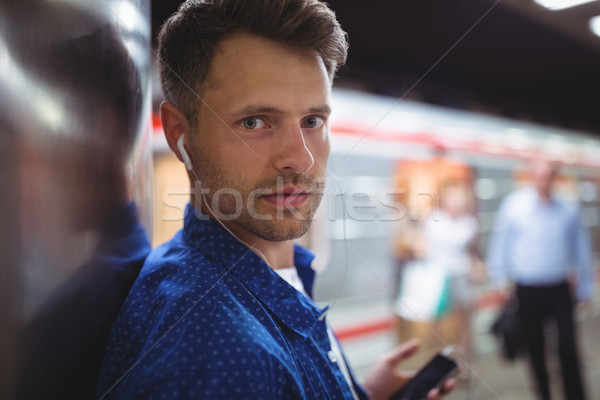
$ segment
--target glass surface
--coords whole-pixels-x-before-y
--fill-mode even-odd
[[[54,0],[50,1],[3,1],[0,5],[0,153],[3,194],[0,198],[1,220],[2,265],[0,269],[0,310],[3,322],[0,326],[0,398],[9,398],[18,365],[17,340],[20,332],[49,300],[60,297],[60,292],[75,274],[85,274],[82,268],[98,250],[107,220],[130,201],[135,201],[143,226],[150,230],[151,203],[151,100],[149,70],[150,66],[150,4],[148,0],[116,0],[106,1]]]

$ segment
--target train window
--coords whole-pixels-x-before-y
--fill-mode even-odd
[[[493,221],[493,219],[489,212],[481,212],[477,214],[477,218],[479,223],[479,232],[481,233],[485,233],[491,230]]]
[[[596,201],[598,197],[597,186],[593,183],[589,181],[582,181],[579,186],[579,192],[581,201],[588,202]]]
[[[496,183],[494,180],[487,178],[479,178],[475,183],[475,192],[477,197],[482,200],[487,200],[495,198],[498,196],[498,188]]]

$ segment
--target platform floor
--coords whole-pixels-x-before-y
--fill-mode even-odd
[[[528,364],[525,359],[519,359],[511,363],[506,361],[501,357],[499,344],[488,331],[491,323],[497,312],[496,307],[488,307],[477,311],[473,316],[474,346],[472,360],[468,362],[467,367],[471,372],[471,378],[464,381],[445,399],[454,400],[464,399],[471,400],[536,400],[529,376]],[[380,354],[390,350],[401,340],[399,332],[406,332],[406,329],[399,330],[393,317],[388,299],[362,299],[348,302],[340,302],[333,307],[328,318],[335,332],[342,332],[342,346],[354,372],[361,381]],[[588,399],[600,399],[600,298],[596,297],[587,312],[578,314],[578,335]],[[423,341],[422,352],[407,364],[407,368],[415,368],[429,358],[439,348],[443,348],[445,343],[451,343],[455,340],[451,334],[457,330],[452,321],[432,333],[433,327],[424,325],[413,327],[409,334],[422,337]],[[551,376],[553,399],[563,399],[559,364],[553,352],[548,352],[549,372]],[[549,331],[548,347],[552,345],[552,331]],[[360,330],[352,327],[370,326],[374,328]]]

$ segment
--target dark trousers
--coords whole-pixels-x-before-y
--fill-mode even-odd
[[[544,323],[550,319],[556,322],[558,333],[558,352],[560,360],[565,398],[569,400],[585,400],[576,343],[574,319],[573,314],[573,303],[568,284],[564,283],[559,285],[538,287],[517,285],[517,297],[519,301],[519,313],[528,348],[531,366],[536,382],[540,399],[547,400],[551,399],[545,353]]]

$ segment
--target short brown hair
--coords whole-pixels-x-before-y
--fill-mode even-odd
[[[186,117],[193,127],[200,100],[198,96],[208,75],[217,44],[226,36],[236,32],[245,32],[283,43],[297,48],[314,50],[321,56],[331,80],[339,67],[345,63],[348,45],[346,33],[341,29],[333,11],[329,9],[325,3],[314,0],[187,0],[163,25],[158,33],[159,51],[159,67],[162,90],[166,100],[175,105]]]

